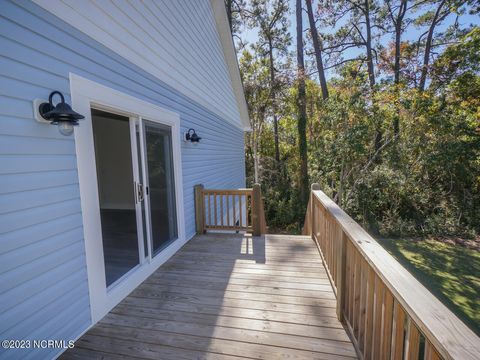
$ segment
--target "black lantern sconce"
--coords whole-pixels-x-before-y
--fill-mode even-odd
[[[184,134],[184,139],[185,141],[189,141],[193,143],[198,143],[201,139],[202,138],[198,136],[193,128],[191,128],[185,133]]]
[[[84,116],[74,111],[65,101],[63,94],[57,90],[50,93],[48,102],[41,102],[41,100],[34,100],[34,106],[35,116],[38,122],[49,123],[53,125],[58,125],[59,131],[62,135],[68,136],[72,134],[74,130],[74,126],[78,126],[78,120],[84,119]],[[58,95],[62,101],[53,106],[53,99],[54,95]]]

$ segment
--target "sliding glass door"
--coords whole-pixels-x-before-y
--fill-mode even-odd
[[[102,235],[106,283],[107,288],[117,282],[134,268],[148,262],[178,237],[172,145],[172,134],[171,127],[137,117],[128,117],[92,109],[92,119]]]
[[[107,287],[113,284],[135,267],[140,264],[141,258],[139,251],[139,242],[143,237],[143,231],[139,231],[137,209],[138,195],[135,191],[137,187],[135,162],[132,156],[131,120],[127,117],[97,110],[92,110],[92,120],[99,201],[106,282]]]
[[[171,128],[154,122],[143,120],[144,140],[144,161],[148,190],[148,201],[151,229],[151,244],[152,256],[156,255],[166,246],[178,237],[176,213],[175,200],[175,187],[173,166],[172,139]]]

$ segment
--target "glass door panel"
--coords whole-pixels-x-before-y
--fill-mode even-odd
[[[176,214],[174,177],[173,166],[172,139],[171,128],[149,121],[144,121],[144,133],[146,166],[146,170],[148,181],[147,196],[149,201],[151,232],[151,236],[152,256],[158,253],[167,245],[176,239],[178,235]]]
[[[99,200],[106,281],[107,288],[140,263],[139,248],[139,238],[142,237],[138,230],[137,202],[135,191],[138,185],[135,180],[132,153],[132,144],[130,124],[130,118],[97,110],[92,110],[92,119]]]

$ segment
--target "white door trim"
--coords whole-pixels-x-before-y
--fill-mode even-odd
[[[185,230],[181,157],[181,147],[180,118],[178,114],[71,73],[70,74],[70,85],[72,105],[75,110],[86,117],[75,130],[75,141],[83,223],[92,323],[96,323],[152,273],[186,243]],[[178,238],[150,261],[140,265],[126,276],[124,280],[107,290],[105,286],[105,274],[99,204],[91,114],[92,107],[121,114],[131,117],[143,117],[170,126],[172,130],[172,141],[176,199]]]

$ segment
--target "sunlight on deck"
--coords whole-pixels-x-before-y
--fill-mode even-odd
[[[76,344],[75,348],[66,352],[62,358],[67,359],[127,358],[134,357],[149,359],[228,359],[240,358],[267,359],[349,359],[356,358],[355,350],[343,327],[337,319],[335,310],[336,300],[316,246],[310,238],[299,236],[268,235],[260,237],[238,234],[207,234],[193,239],[118,305],[101,321],[84,335]]]

